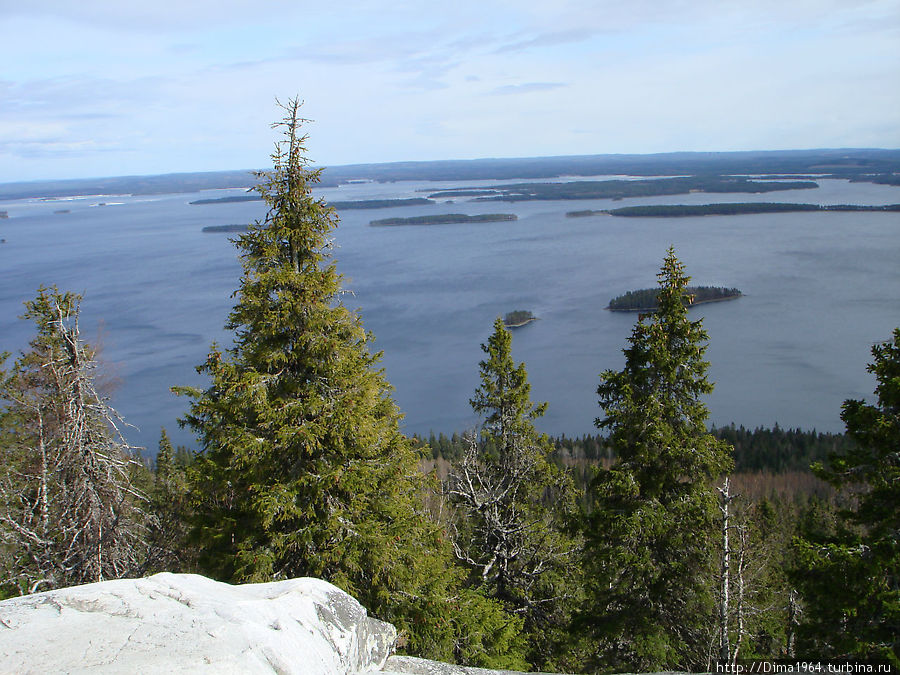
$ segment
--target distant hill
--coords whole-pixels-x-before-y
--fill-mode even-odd
[[[707,176],[787,174],[802,177],[820,175],[893,184],[897,184],[900,171],[900,150],[870,149],[823,149],[818,150],[730,152],[686,152],[638,155],[594,155],[524,158],[400,162],[326,167],[323,175],[322,186],[334,186],[351,181],[448,180],[543,179],[564,176],[616,175],[656,176],[701,175]],[[251,186],[255,181],[252,170],[228,171],[25,182],[0,184],[0,199],[111,194],[147,194],[197,192],[201,190]]]

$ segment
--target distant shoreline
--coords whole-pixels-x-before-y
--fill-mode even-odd
[[[566,217],[572,218],[605,215],[621,217],[651,217],[666,218],[739,215],[754,214],[800,212],[900,212],[900,204],[878,205],[822,205],[803,203],[739,202],[737,203],[719,203],[695,205],[647,205],[623,207],[605,210],[587,210],[566,212]]]
[[[443,224],[459,224],[514,221],[519,218],[514,214],[481,214],[477,215],[457,214],[440,214],[436,215],[417,216],[406,218],[396,217],[370,221],[369,225],[375,227],[436,225]]]
[[[458,182],[514,179],[520,181],[577,176],[633,176],[645,178],[655,176],[746,176],[761,179],[839,179],[893,185],[900,185],[900,150],[872,148],[822,148],[813,150],[718,152],[687,152],[644,154],[592,155],[394,162],[324,167],[320,188],[362,181],[384,183],[400,181],[443,181]],[[133,195],[191,193],[207,190],[234,189],[238,186],[251,186],[257,182],[257,170],[240,170],[136,175],[87,178],[19,180],[0,182],[0,200],[87,195]]]
[[[342,201],[327,202],[327,206],[331,207],[337,210],[360,209],[376,209],[411,206],[420,206],[434,203],[426,198],[398,198],[396,199],[385,199]],[[258,201],[264,200],[260,195],[238,195],[215,198],[206,198],[187,202],[191,205],[206,205],[225,204]]]
[[[646,288],[642,289],[629,291],[612,299],[605,309],[612,311],[629,312],[657,312],[659,288]],[[705,286],[690,286],[685,288],[685,296],[688,301],[686,307],[713,302],[717,302],[736,299],[742,296],[742,292],[736,288]]]
[[[691,303],[688,307],[691,307],[703,304],[731,301],[743,297],[743,294],[732,296],[702,300],[697,300]],[[628,308],[613,308],[608,306],[603,309],[613,312],[621,312],[625,313],[630,312],[653,312],[657,311],[658,307]]]
[[[505,328],[516,328],[524,326],[530,323],[538,320],[538,317],[532,317],[517,323],[504,323]]]
[[[247,224],[230,224],[228,225],[222,225],[204,226],[201,231],[205,233],[242,233],[248,231],[251,225]]]

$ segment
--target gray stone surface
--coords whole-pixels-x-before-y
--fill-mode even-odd
[[[299,675],[354,674],[380,671],[394,646],[396,632],[392,625],[369,618],[361,604],[329,583],[315,579],[297,579],[273,583],[230,586],[197,575],[161,574],[139,580],[117,580],[41,593],[0,602],[0,673],[294,673]]]
[[[382,675],[553,675],[536,673],[524,674],[519,671],[499,670],[492,670],[454,665],[421,659],[408,656],[392,656],[387,661],[382,671]]]

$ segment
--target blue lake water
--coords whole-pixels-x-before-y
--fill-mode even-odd
[[[783,191],[762,195],[687,195],[632,199],[498,203],[458,200],[451,204],[342,212],[333,250],[349,292],[343,302],[361,311],[366,328],[373,333],[408,432],[464,430],[476,423],[467,403],[478,383],[478,364],[494,318],[514,309],[531,309],[541,320],[514,331],[514,357],[527,363],[534,400],[551,403],[539,427],[552,434],[592,434],[599,372],[623,366],[622,351],[636,316],[603,310],[611,297],[632,289],[652,286],[666,249],[671,243],[696,284],[736,286],[746,294],[738,300],[693,307],[711,336],[707,354],[716,388],[708,400],[712,422],[842,431],[839,415],[843,399],[871,397],[875,380],[865,372],[873,342],[887,339],[900,321],[900,213],[798,213],[667,219],[598,217],[566,218],[565,211],[643,204],[766,201],[873,204],[900,203],[900,188],[827,179],[815,190]],[[201,233],[202,226],[248,222],[265,214],[262,202],[189,206],[189,200],[242,193],[237,189],[178,195],[88,197],[54,201],[26,200],[0,202],[10,217],[0,223],[0,349],[17,352],[26,346],[33,326],[16,318],[41,283],[83,293],[82,332],[89,341],[101,341],[108,374],[119,382],[111,401],[130,424],[128,440],[154,450],[163,425],[177,443],[195,445],[189,432],[176,429],[187,403],[168,392],[173,384],[203,384],[193,368],[205,359],[211,341],[228,344],[230,337],[223,329],[241,271],[228,234]],[[331,200],[411,197],[461,183],[400,182],[355,184],[320,190]],[[367,225],[374,218],[449,212],[518,214],[517,222],[374,228]],[[466,186],[498,183],[471,181]]]

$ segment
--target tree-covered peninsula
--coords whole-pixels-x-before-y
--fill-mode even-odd
[[[428,205],[432,203],[429,199],[422,197],[410,198],[382,199],[338,201],[327,203],[331,207],[338,210],[367,209],[375,209],[396,207]],[[235,203],[254,201],[261,201],[261,197],[255,194],[247,195],[228,196],[219,198],[198,199],[188,203],[192,205],[203,205]]]
[[[256,201],[262,201],[262,198],[256,194],[249,194],[245,195],[238,195],[215,198],[207,198],[195,200],[189,202],[190,205],[210,205],[215,204],[238,203]]]
[[[650,205],[632,206],[600,211],[576,211],[567,213],[567,217],[575,217],[604,214],[623,217],[684,217],[718,215],[736,215],[770,213],[827,211],[870,211],[893,212],[900,211],[900,204],[882,205],[822,205],[802,203],[775,203],[761,202],[759,203],[722,203],[695,205]]]
[[[370,226],[394,226],[450,224],[479,223],[513,221],[517,220],[517,216],[513,214],[479,214],[475,215],[459,214],[439,214],[410,217],[406,218],[396,217],[374,220],[370,222]]]
[[[658,288],[649,288],[630,291],[612,299],[606,309],[613,311],[655,311],[658,307]],[[685,300],[687,305],[691,305],[735,299],[742,295],[741,291],[736,288],[701,286],[693,286],[685,288]]]
[[[242,233],[248,231],[250,226],[246,224],[228,224],[224,225],[217,225],[205,226],[202,228],[202,232],[207,233]]]
[[[815,181],[757,181],[741,176],[701,176],[672,177],[647,180],[625,180],[579,181],[548,183],[522,183],[491,186],[487,188],[475,188],[469,187],[441,190],[428,194],[431,199],[442,199],[455,197],[474,196],[476,201],[502,201],[509,202],[545,200],[616,199],[635,197],[683,194],[695,192],[718,193],[762,193],[786,190],[819,188]]]

